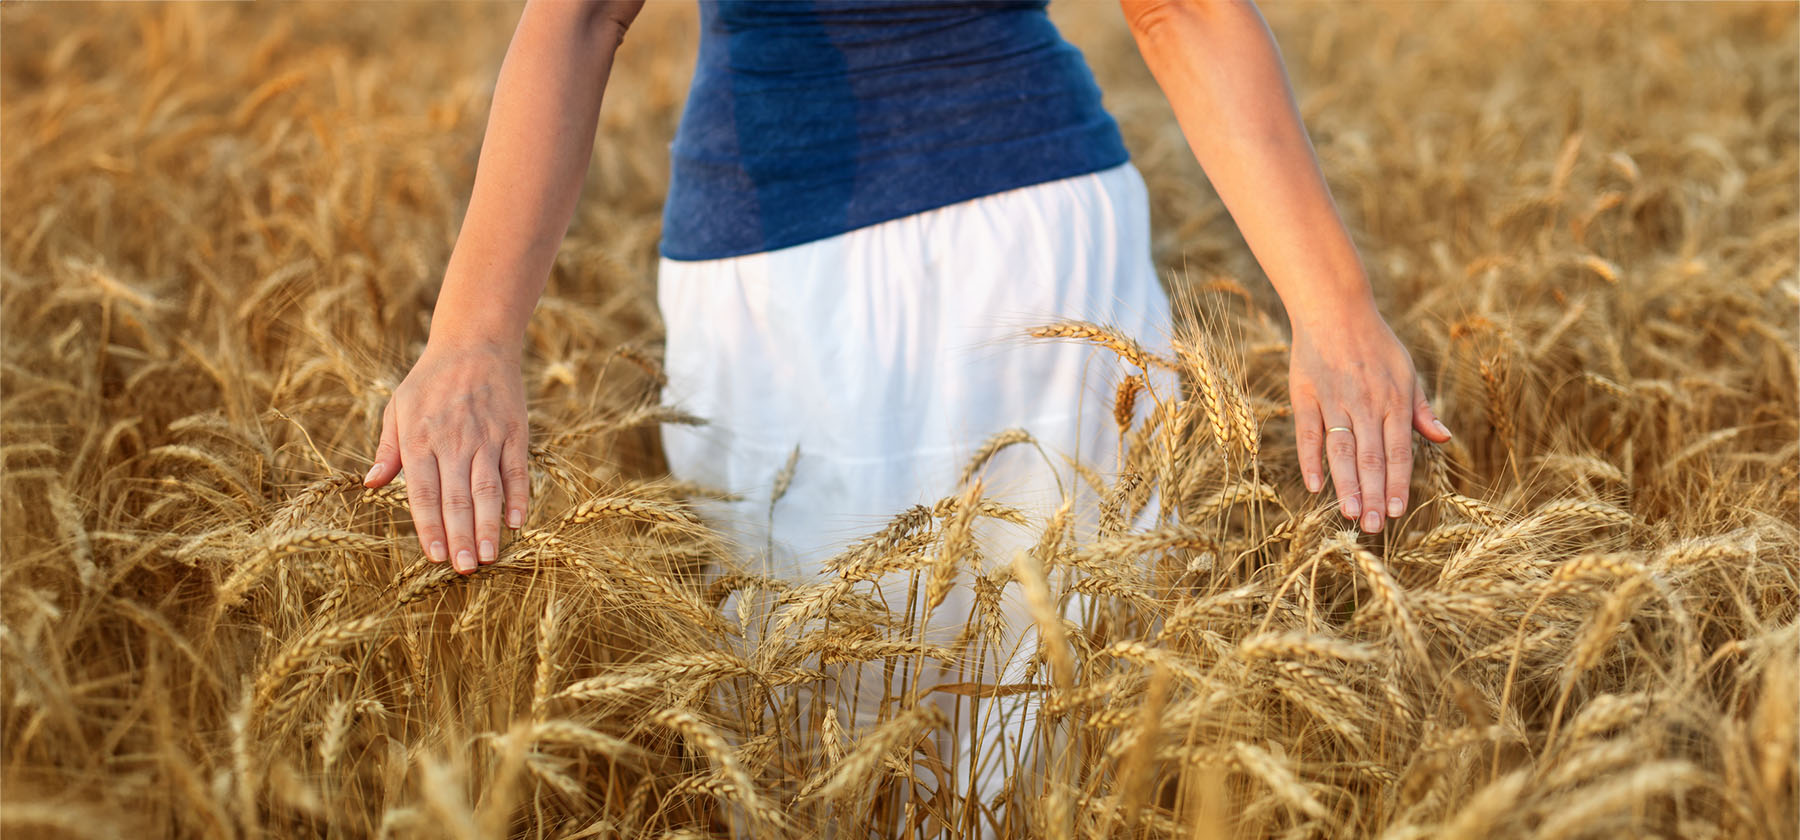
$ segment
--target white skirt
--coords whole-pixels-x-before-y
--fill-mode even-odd
[[[664,403],[705,419],[707,425],[664,424],[662,442],[672,476],[742,495],[742,501],[702,503],[701,511],[742,548],[751,570],[800,579],[818,573],[818,563],[911,506],[953,495],[966,462],[990,436],[1012,427],[1024,428],[1048,451],[1077,459],[1109,479],[1116,473],[1119,440],[1112,405],[1118,381],[1134,372],[1109,351],[1073,341],[1027,338],[1024,329],[1068,318],[1111,324],[1154,350],[1167,347],[1171,308],[1151,262],[1147,193],[1137,168],[1128,162],[1110,169],[993,194],[782,249],[708,261],[660,260],[657,296],[666,327]],[[1051,465],[1031,446],[1013,446],[996,457],[982,473],[987,495],[1026,508],[1054,511],[1064,491],[1089,492],[1066,464]],[[800,450],[790,482],[771,513],[769,495],[796,446]]]
[[[1052,458],[1029,445],[1014,445],[998,453],[981,472],[984,496],[1026,512],[1029,527],[978,519],[976,534],[989,569],[1035,541],[1066,493],[1074,497],[1078,539],[1097,528],[1098,494],[1061,456],[1077,459],[1109,483],[1117,476],[1120,437],[1113,413],[1117,383],[1136,372],[1109,350],[1070,340],[1029,338],[1024,330],[1070,318],[1115,326],[1152,350],[1167,352],[1171,306],[1152,265],[1146,188],[1137,169],[1128,162],[1115,168],[989,195],[780,250],[708,261],[660,261],[658,299],[667,330],[665,404],[708,420],[707,425],[664,424],[662,441],[672,476],[742,496],[740,501],[697,500],[698,511],[741,549],[743,570],[803,582],[818,579],[822,562],[911,507],[955,494],[968,461],[993,434],[1017,427],[1028,431]],[[1000,791],[1002,768],[1020,768],[1027,757],[1009,754],[998,721],[1036,720],[1020,700],[988,703],[977,723],[945,692],[925,695],[965,723],[958,733],[940,733],[940,747],[966,765],[972,751],[983,754],[979,788],[985,800]],[[1037,636],[1016,585],[1004,597],[1009,652],[999,654],[991,672],[940,674],[938,681],[1020,682]],[[974,588],[964,575],[930,619],[930,641],[947,644],[970,619]],[[834,691],[851,727],[873,725],[881,687],[849,672]],[[885,601],[899,611],[907,604],[906,575],[879,582]],[[800,450],[786,490],[771,507],[770,495],[796,447]],[[1162,370],[1152,384],[1165,399],[1176,396],[1173,376]],[[1141,423],[1151,401],[1140,397],[1134,417]]]

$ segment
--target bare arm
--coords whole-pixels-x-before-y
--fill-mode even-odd
[[[430,341],[505,341],[509,350],[522,343],[529,317],[541,295],[557,251],[571,221],[590,158],[601,100],[615,53],[644,0],[587,2],[568,0],[528,0],[500,70],[468,208],[433,313]]]
[[[1304,129],[1275,43],[1257,8],[1245,2],[1124,0],[1123,5],[1142,56],[1168,99],[1191,149],[1294,319],[1309,326],[1335,319],[1345,306],[1373,306],[1373,298],[1362,267],[1330,197],[1310,141]]]
[[[615,51],[644,0],[528,0],[500,69],[468,209],[437,297],[426,348],[385,406],[378,449],[364,485],[380,488],[405,468],[408,502],[422,550],[435,562],[451,561],[464,574],[497,559],[503,508],[508,526],[522,527],[529,498],[528,425],[521,368],[524,332],[572,217],[589,160],[602,96]]]
[[[1321,490],[1320,446],[1325,445],[1344,516],[1361,519],[1365,531],[1380,529],[1383,513],[1395,517],[1404,509],[1412,465],[1410,428],[1439,443],[1450,438],[1429,406],[1409,356],[1378,313],[1368,278],[1334,204],[1301,119],[1274,39],[1255,4],[1244,0],[1120,0],[1141,55],[1169,101],[1186,140],[1282,300],[1295,331],[1290,380],[1301,465],[1309,490]],[[1348,426],[1353,432],[1325,434],[1329,426]]]

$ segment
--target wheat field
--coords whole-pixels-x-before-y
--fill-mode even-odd
[[[1,529],[0,830],[14,837],[967,837],[1792,838],[1800,833],[1800,340],[1800,45],[1794,4],[1264,4],[1324,168],[1391,325],[1412,352],[1455,439],[1421,448],[1410,511],[1375,536],[1361,534],[1300,482],[1285,387],[1287,332],[1279,303],[1198,167],[1110,1],[1056,0],[1051,13],[1088,57],[1151,192],[1155,258],[1181,308],[1170,360],[1143,355],[1148,336],[1089,335],[1115,350],[1121,412],[1154,398],[1148,418],[1120,430],[1125,470],[1098,483],[1100,534],[1074,540],[1069,509],[1032,516],[985,498],[979,474],[845,548],[817,582],[754,576],[690,507],[715,489],[671,482],[658,451],[658,424],[706,422],[662,407],[654,268],[667,153],[694,56],[693,4],[651,2],[615,65],[587,185],[526,342],[534,485],[531,517],[493,565],[465,578],[421,558],[400,482],[363,489],[385,399],[417,354],[468,194],[492,85],[519,3],[35,4],[0,6]],[[1006,696],[1038,718],[1005,736],[1047,758],[1006,767],[1005,797],[966,796],[982,758],[936,755],[927,736],[949,724],[917,687],[921,663],[991,654],[995,600],[1010,592],[1033,605],[1039,640],[1028,682],[960,685],[971,707]],[[951,646],[923,635],[925,609],[871,598],[876,580],[898,574],[928,596],[972,586],[978,605]],[[891,681],[879,724],[854,729],[816,699],[850,664]],[[1009,558],[982,550],[977,520],[1024,530],[1033,547]],[[1181,393],[1142,394],[1143,365],[1178,372]],[[1030,445],[1026,428],[984,450]]]

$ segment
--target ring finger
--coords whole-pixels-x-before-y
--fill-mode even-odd
[[[1326,410],[1325,452],[1332,482],[1338,497],[1342,514],[1349,519],[1356,519],[1360,513],[1360,497],[1356,466],[1356,451],[1355,436],[1348,416],[1340,412]]]
[[[504,497],[504,489],[498,464],[499,454],[492,449],[485,448],[477,452],[471,463],[471,486],[474,508],[474,532],[477,543],[477,563],[486,564],[496,561]]]

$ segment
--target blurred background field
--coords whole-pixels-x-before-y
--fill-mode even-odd
[[[1054,0],[1051,14],[1088,58],[1150,189],[1157,263],[1192,315],[1179,336],[1199,363],[1183,379],[1224,393],[1131,431],[1128,476],[1106,490],[1114,529],[1095,545],[1066,543],[1053,521],[1020,523],[1047,535],[1031,556],[1051,596],[1094,599],[1045,658],[1044,717],[1069,740],[1049,780],[1016,779],[1022,808],[936,799],[907,813],[890,794],[932,761],[910,747],[931,722],[897,695],[894,721],[873,732],[837,732],[792,694],[819,655],[900,663],[924,649],[904,616],[857,648],[822,650],[819,635],[868,609],[849,582],[857,569],[956,562],[958,586],[1024,586],[966,541],[970,517],[1007,514],[947,487],[939,509],[905,517],[849,559],[841,590],[793,588],[738,575],[665,477],[656,437],[659,348],[653,274],[668,151],[694,55],[693,4],[653,0],[627,36],[607,94],[582,201],[529,334],[525,372],[536,451],[533,516],[500,563],[466,580],[419,561],[400,487],[362,491],[383,404],[418,351],[472,179],[489,96],[519,3],[10,3],[0,7],[0,544],[1,828],[17,836],[724,836],[728,819],[755,835],[973,836],[990,814],[1008,837],[1795,837],[1800,700],[1800,46],[1793,3],[1264,3],[1308,127],[1389,322],[1410,349],[1456,439],[1424,453],[1408,518],[1360,537],[1300,485],[1285,401],[1286,339],[1280,305],[1186,147],[1113,2]],[[786,591],[768,617],[721,609],[731,592]],[[1164,502],[1154,532],[1118,528],[1155,488]],[[743,628],[766,619],[786,630],[749,645]]]

